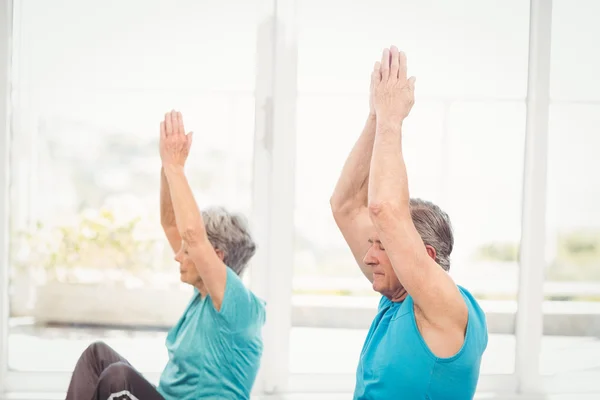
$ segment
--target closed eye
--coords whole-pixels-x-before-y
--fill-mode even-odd
[[[379,249],[381,250],[385,250],[385,249],[382,244],[380,240],[378,240],[368,239],[368,243],[372,245],[375,243],[377,244]]]

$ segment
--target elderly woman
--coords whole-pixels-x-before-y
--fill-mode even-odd
[[[181,280],[194,287],[194,294],[178,323],[169,332],[166,339],[169,360],[156,387],[143,378],[126,360],[104,343],[94,343],[84,351],[77,363],[68,389],[67,400],[116,399],[146,400],[163,399],[169,400],[214,399],[248,399],[258,371],[263,348],[261,330],[265,320],[264,303],[245,287],[240,277],[256,249],[243,218],[228,213],[222,208],[199,211],[184,172],[184,167],[191,145],[192,133],[185,134],[181,113],[173,111],[166,114],[160,130],[160,154],[162,162],[161,181],[161,216],[163,228],[179,262]]]

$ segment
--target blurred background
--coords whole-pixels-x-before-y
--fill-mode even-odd
[[[60,393],[81,351],[93,340],[106,341],[154,380],[168,359],[163,344],[168,328],[178,319],[192,292],[180,283],[178,270],[160,225],[158,125],[165,112],[174,108],[183,111],[187,128],[196,134],[186,172],[200,206],[221,205],[245,213],[258,231],[263,223],[257,216],[257,180],[264,179],[257,136],[264,110],[260,96],[265,81],[282,82],[281,66],[260,70],[271,55],[270,42],[295,54],[291,59],[275,55],[294,79],[292,91],[274,99],[275,114],[280,100],[295,117],[275,126],[273,160],[279,148],[291,149],[294,159],[287,170],[294,189],[284,197],[293,235],[292,253],[268,268],[255,261],[246,281],[252,288],[255,268],[286,270],[286,282],[269,281],[286,289],[265,297],[287,308],[266,328],[284,335],[281,360],[267,356],[256,393],[273,383],[274,391],[291,392],[302,382],[301,392],[351,393],[358,356],[379,299],[363,278],[331,216],[328,201],[344,161],[367,118],[370,71],[382,48],[395,43],[408,54],[409,74],[418,76],[416,103],[406,125],[404,143],[411,195],[437,202],[450,216],[456,231],[451,276],[477,296],[488,316],[490,338],[481,371],[480,392],[495,395],[520,393],[515,330],[522,235],[531,2],[521,0],[342,1],[338,0],[195,0],[177,1],[3,0],[0,5],[10,10],[11,36],[12,57],[0,57],[10,68],[8,136],[8,213],[0,221],[8,234],[7,254],[3,256],[8,302],[4,364],[6,389]],[[545,207],[545,252],[536,255],[544,262],[543,279],[534,282],[543,292],[543,335],[535,359],[538,396],[564,395],[579,398],[594,392],[600,379],[600,134],[600,24],[600,2],[593,0],[538,1],[551,15],[550,49],[549,103],[546,190],[541,207]],[[268,252],[276,244],[258,243]]]

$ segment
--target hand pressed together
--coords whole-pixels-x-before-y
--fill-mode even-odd
[[[376,63],[371,77],[372,99],[373,105],[378,121],[396,125],[400,125],[410,112],[414,103],[414,95],[415,77],[407,78],[407,61],[406,56],[403,52],[399,52],[397,47],[393,46],[389,49],[384,49],[381,61]]]
[[[160,125],[160,139],[159,143],[160,151],[160,155],[163,167],[171,166],[183,167],[189,154],[192,142],[192,132],[186,134],[181,113],[173,110],[169,113],[166,113],[164,121]]]

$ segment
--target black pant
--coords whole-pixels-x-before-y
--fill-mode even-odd
[[[115,351],[103,342],[95,342],[84,351],[76,364],[67,393],[66,400],[164,400],[155,387],[133,368],[129,362],[122,357]]]

